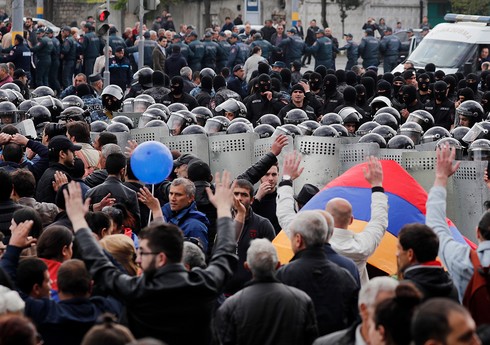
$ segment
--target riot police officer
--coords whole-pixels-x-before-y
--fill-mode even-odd
[[[46,31],[48,38],[52,41],[53,45],[53,49],[51,53],[51,65],[50,65],[48,78],[49,82],[49,86],[57,93],[55,94],[60,94],[61,90],[61,86],[59,80],[59,72],[60,62],[61,46],[60,41],[55,37],[52,29],[47,27]]]
[[[204,39],[203,43],[205,47],[205,52],[202,61],[202,67],[207,68],[216,69],[216,64],[217,60],[221,53],[221,48],[216,42],[212,41],[212,32],[207,32]]]
[[[348,60],[345,69],[345,71],[350,71],[352,67],[358,64],[358,44],[353,41],[353,35],[349,33],[344,35],[346,42],[346,43],[343,47],[339,48],[339,51],[346,50],[347,54],[347,58]]]
[[[288,38],[284,39],[279,43],[278,47],[286,51],[284,55],[286,65],[290,65],[290,63],[297,60],[301,61],[302,56],[305,52],[306,46],[305,42],[297,35],[297,31],[294,27],[288,30]]]
[[[269,61],[271,55],[274,49],[274,46],[269,42],[263,39],[261,33],[255,33],[253,37],[254,41],[250,44],[250,49],[253,49],[254,46],[259,46],[262,50],[262,57],[263,57]]]
[[[379,46],[380,52],[384,55],[383,66],[384,72],[391,72],[396,66],[399,55],[399,52],[401,48],[401,42],[398,36],[392,34],[392,29],[389,27],[387,27],[384,32],[384,35],[381,41]]]
[[[38,43],[35,46],[31,47],[31,51],[35,53],[36,61],[36,86],[45,86],[49,85],[49,78],[48,80],[50,65],[51,67],[51,56],[53,49],[53,44],[52,40],[45,36],[45,29],[40,28],[36,31]]]
[[[62,58],[63,62],[62,67],[62,85],[64,89],[72,85],[72,81],[75,70],[75,66],[77,58],[78,58],[77,53],[78,44],[75,40],[71,35],[71,31],[70,27],[66,26],[62,30],[61,35],[63,42],[61,49]]]
[[[95,33],[95,29],[90,23],[86,23],[84,27],[85,34],[84,34],[82,42],[82,49],[84,61],[84,72],[86,76],[93,74],[93,68],[97,57],[100,56],[103,46],[103,44],[100,39]]]
[[[205,45],[202,41],[198,39],[197,33],[193,31],[189,35],[189,39],[193,39],[189,44],[189,49],[193,52],[192,57],[189,57],[188,63],[190,68],[194,71],[200,71],[202,67],[202,60],[204,56],[206,49]]]
[[[362,65],[365,68],[372,66],[378,66],[379,64],[378,56],[379,48],[379,43],[378,39],[374,37],[374,34],[372,28],[368,28],[364,31],[366,36],[362,39],[360,44],[358,48],[359,54],[363,59]]]
[[[306,48],[306,53],[311,53],[315,58],[315,68],[322,65],[329,69],[333,67],[333,51],[334,47],[331,40],[325,36],[325,32],[319,28],[316,33],[317,40],[313,44],[312,46]]]

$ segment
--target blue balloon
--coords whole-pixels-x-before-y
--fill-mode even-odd
[[[162,143],[154,141],[147,141],[137,146],[132,155],[130,161],[131,167],[135,175],[139,180],[148,184],[155,184],[164,181],[170,174],[173,168],[173,158],[169,149]]]

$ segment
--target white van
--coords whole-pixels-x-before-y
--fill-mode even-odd
[[[447,23],[442,23],[435,26],[420,43],[417,47],[410,55],[407,60],[412,62],[416,69],[424,68],[429,62],[435,64],[437,70],[442,70],[447,74],[459,72],[477,72],[480,68],[477,63],[478,57],[482,48],[486,48],[490,47],[490,16],[484,16],[462,15],[456,14],[446,14],[444,18]],[[399,64],[392,72],[403,72],[403,64]]]

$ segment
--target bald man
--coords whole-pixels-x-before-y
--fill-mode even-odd
[[[381,164],[377,158],[373,157],[369,157],[367,163],[367,167],[363,170],[365,178],[372,188],[371,215],[371,219],[362,232],[358,233],[348,229],[349,225],[353,222],[352,206],[347,200],[340,198],[331,199],[326,206],[326,211],[330,213],[334,219],[335,230],[330,240],[331,247],[338,253],[351,259],[356,263],[361,279],[361,285],[364,285],[369,279],[367,272],[366,265],[367,260],[375,251],[379,245],[388,225],[388,200],[385,194],[382,186],[383,178],[383,172]]]

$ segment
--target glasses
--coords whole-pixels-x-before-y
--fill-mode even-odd
[[[156,252],[145,252],[141,250],[138,250],[138,255],[142,256],[151,255],[156,255],[160,253]]]

